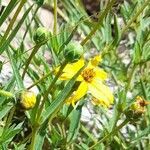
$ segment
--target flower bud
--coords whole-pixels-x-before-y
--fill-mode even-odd
[[[130,118],[131,121],[138,121],[141,117],[146,111],[146,107],[149,103],[150,105],[150,102],[147,101],[142,98],[143,97],[137,96],[134,103],[130,106],[129,110],[126,111],[125,114],[128,119]]]
[[[44,1],[45,0],[34,0],[39,6],[43,5]]]
[[[20,102],[21,106],[25,109],[30,109],[34,107],[36,103],[36,94],[35,96],[34,92],[30,91],[23,91],[20,96]]]
[[[131,106],[131,109],[136,113],[141,114],[145,112],[146,111],[146,107],[144,106],[146,106],[150,103],[142,98],[143,97],[138,96],[137,95],[136,100]]]
[[[35,32],[33,36],[33,39],[36,44],[45,44],[47,42],[49,35],[49,33],[47,29],[43,27],[39,27]]]
[[[65,46],[64,51],[64,55],[66,60],[70,62],[73,62],[79,60],[77,59],[81,59],[80,58],[83,53],[83,49],[82,45],[81,45],[77,42],[70,42],[69,44]]]

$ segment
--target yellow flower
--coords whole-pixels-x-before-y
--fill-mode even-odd
[[[142,98],[143,97],[137,96],[135,102],[131,105],[131,109],[137,113],[141,114],[145,112],[146,111],[146,107],[144,106],[148,106],[146,105],[150,104],[150,102],[147,101]]]
[[[36,94],[35,96],[34,92],[28,91],[23,91],[21,94],[21,98],[20,102],[22,107],[25,109],[30,109],[34,107],[36,103]]]
[[[80,84],[77,90],[73,92],[73,93],[66,101],[66,103],[71,104],[74,106],[76,101],[80,100],[88,91],[95,99],[96,97],[96,102],[92,102],[98,105],[102,105],[108,107],[113,103],[113,96],[109,88],[104,84],[104,80],[108,79],[107,78],[107,73],[103,70],[98,67],[98,65],[101,60],[101,56],[99,54],[92,59],[89,61],[87,66],[81,73],[76,80],[80,82]],[[81,58],[81,59],[74,63],[66,65],[61,76],[60,77],[61,80],[68,80],[72,78],[85,64],[85,62],[83,58]]]

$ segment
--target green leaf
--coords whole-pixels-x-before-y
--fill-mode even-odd
[[[7,105],[9,104],[2,106],[0,108],[0,120],[7,114],[8,114],[13,105]]]
[[[15,125],[13,125],[7,129],[4,130],[2,136],[0,138],[0,143],[4,143],[7,142],[8,143],[13,140],[11,139],[22,130],[22,128],[23,122],[19,123],[16,127],[13,126]]]
[[[112,40],[112,36],[111,31],[112,33],[111,28],[111,16],[112,15],[108,14],[103,22],[104,26],[103,24],[104,27],[101,29],[103,36],[105,39],[106,44],[107,44]]]
[[[33,5],[29,8],[28,9],[24,14],[20,21],[19,21],[17,25],[13,30],[12,32],[7,39],[7,40],[4,41],[0,47],[0,54],[3,53],[3,52],[8,46],[13,39],[16,35],[18,32],[18,31],[22,25],[24,21],[28,15],[33,6]]]
[[[23,81],[19,72],[19,70],[17,66],[17,64],[12,55],[10,51],[11,50],[8,50],[6,51],[9,58],[11,62],[12,67],[14,75],[15,75],[16,80],[19,90],[25,89],[24,88]]]
[[[121,36],[121,32],[119,31],[121,31],[120,28],[119,24],[118,23],[118,19],[116,15],[114,15],[114,31],[115,35],[113,44],[116,45],[117,45],[119,41]]]
[[[36,134],[35,145],[35,150],[42,150],[43,145],[46,134],[46,130],[48,125],[48,122],[45,122],[40,129],[37,135]]]
[[[67,137],[67,142],[70,142],[74,140],[75,139],[76,139],[79,128],[81,115],[82,110],[82,106],[78,106],[78,108],[74,109],[71,114],[70,119],[70,125]]]
[[[4,62],[0,61],[0,74],[2,69],[3,66],[3,63]]]
[[[22,144],[18,146],[15,144],[14,147],[15,149],[13,150],[25,150],[26,148],[25,149],[26,144]]]
[[[142,139],[141,138],[147,135],[149,135],[150,131],[150,126],[148,126],[148,127],[143,130],[142,130],[138,133],[137,137],[133,138],[132,141],[133,142],[138,142]]]
[[[140,43],[137,41],[136,42],[134,46],[133,62],[135,63],[139,63],[141,60],[142,55],[142,51]]]
[[[80,69],[73,77],[66,85],[62,91],[63,92],[60,92],[56,98],[57,99],[54,99],[49,107],[47,107],[47,108],[42,114],[42,121],[41,121],[42,123],[48,119],[59,107],[64,102],[68,96],[72,88],[75,83],[76,79],[79,75],[83,69],[84,67]]]
[[[11,0],[8,5],[5,9],[1,16],[0,17],[0,26],[4,23],[6,19],[10,14],[15,6],[16,6],[19,1],[20,0]]]

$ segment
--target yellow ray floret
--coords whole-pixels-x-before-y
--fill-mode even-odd
[[[107,73],[103,70],[98,67],[99,62],[101,62],[101,57],[99,54],[90,60],[88,64],[81,73],[76,80],[76,81],[80,81],[80,84],[76,91],[74,91],[72,95],[66,100],[66,103],[71,104],[74,106],[76,102],[82,98],[88,92],[96,99],[92,101],[92,102],[97,105],[100,105],[108,107],[113,103],[113,97],[112,93],[109,88],[104,83],[104,82],[107,78]],[[66,65],[61,76],[60,77],[61,80],[68,80],[70,79],[84,66],[85,62],[83,58],[80,59],[80,60],[74,63]]]

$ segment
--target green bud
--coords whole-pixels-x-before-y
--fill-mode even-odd
[[[33,0],[38,4],[36,5],[42,6],[44,2],[44,0]]]
[[[73,62],[78,60],[78,58],[79,60],[82,54],[83,56],[83,49],[82,44],[81,46],[79,42],[70,42],[69,44],[65,46],[64,51],[64,55],[66,60],[70,62]]]
[[[45,44],[47,42],[49,35],[49,33],[47,29],[43,27],[39,27],[35,32],[33,36],[33,39],[36,44]]]

